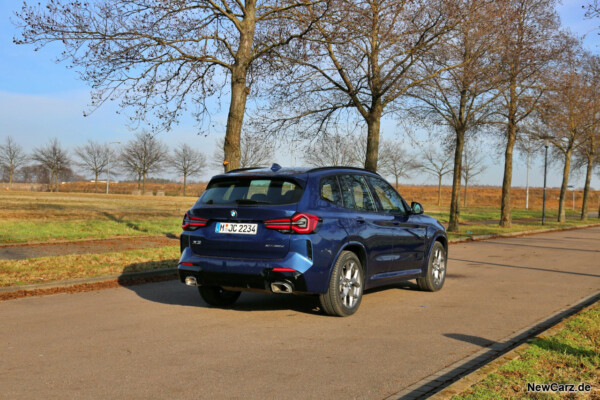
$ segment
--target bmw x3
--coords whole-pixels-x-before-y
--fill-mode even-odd
[[[347,316],[357,312],[365,289],[397,284],[402,281],[415,279],[419,288],[426,291],[438,291],[445,282],[448,245],[445,229],[437,220],[424,214],[421,204],[414,202],[409,206],[393,187],[378,174],[361,169],[345,167],[303,168],[283,168],[275,164],[270,168],[254,168],[233,170],[212,178],[203,194],[183,218],[181,240],[181,256],[178,266],[180,280],[189,286],[197,286],[203,300],[211,306],[224,307],[233,305],[243,291],[256,291],[280,294],[318,295],[322,310],[329,315]]]

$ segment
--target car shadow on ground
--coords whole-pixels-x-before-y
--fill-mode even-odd
[[[311,314],[321,314],[317,297],[309,296],[283,295],[285,294],[273,295],[264,293],[244,292],[233,306],[223,308],[228,310],[248,312],[286,310]],[[171,280],[160,282],[154,282],[150,284],[136,284],[132,285],[124,284],[124,287],[134,292],[140,297],[146,300],[163,304],[205,308],[214,308],[203,301],[196,287],[187,286],[176,279],[169,279]]]
[[[157,262],[137,263],[125,267],[118,281],[121,286],[132,291],[142,298],[146,300],[163,304],[207,308],[213,308],[202,300],[197,288],[188,286],[180,282],[174,269],[169,269],[158,275],[151,272],[139,274],[137,272],[151,269],[155,270],[176,265],[175,259]],[[246,312],[287,310],[311,314],[323,314],[319,306],[318,296],[273,294],[258,292],[243,292],[237,302],[227,309]],[[414,282],[407,281],[400,284],[366,290],[363,295],[367,296],[385,290],[395,289],[406,290],[419,290]],[[136,276],[131,275],[136,272]]]

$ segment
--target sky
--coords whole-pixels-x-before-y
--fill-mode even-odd
[[[119,106],[114,103],[106,104],[85,118],[84,111],[89,110],[90,92],[85,82],[78,79],[77,72],[55,61],[61,50],[59,46],[52,45],[35,52],[33,46],[17,46],[12,41],[18,30],[12,22],[14,13],[23,2],[15,0],[0,0],[0,144],[9,135],[28,152],[56,137],[68,149],[84,144],[90,139],[100,142],[122,142],[111,144],[116,148],[134,137],[135,132],[129,128],[127,113],[117,113]],[[161,133],[157,136],[171,147],[183,142],[187,142],[202,150],[210,160],[215,148],[215,141],[224,135],[227,108],[225,103],[212,119],[217,122],[207,135],[197,135],[198,129],[191,116],[187,116],[169,132]],[[583,7],[589,1],[565,0],[557,8],[563,25],[578,35],[584,36],[584,47],[597,55],[600,51],[599,20],[585,20]],[[485,172],[476,178],[474,184],[501,186],[503,170],[503,153],[494,148],[494,142],[484,142],[484,149],[488,145]],[[530,186],[543,186],[543,167],[541,153],[530,167]],[[517,157],[514,167],[513,186],[525,186],[525,161]],[[395,121],[388,120],[382,125],[383,138],[402,138],[402,130],[396,127]],[[561,170],[559,164],[551,167],[548,177],[548,187],[558,187],[561,181]],[[414,173],[405,183],[422,184],[435,184],[436,179],[423,173]],[[291,161],[301,165],[301,157],[283,154],[273,160],[287,167]],[[570,183],[576,187],[583,187],[584,173],[573,175]],[[209,166],[200,178],[205,180],[221,171]],[[591,186],[600,187],[600,176],[595,175]],[[451,183],[448,176],[446,184]]]

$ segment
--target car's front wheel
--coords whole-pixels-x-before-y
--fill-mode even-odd
[[[327,293],[320,295],[320,303],[324,312],[330,315],[339,316],[348,316],[354,314],[357,310],[362,300],[363,286],[363,268],[361,263],[355,253],[348,251],[342,252],[333,269]]]
[[[212,306],[219,307],[227,307],[233,305],[237,300],[240,296],[241,292],[237,291],[232,291],[226,290],[218,286],[199,286],[199,291],[202,298],[206,303]]]
[[[422,290],[434,292],[440,290],[444,285],[446,274],[446,251],[442,243],[436,241],[433,245],[428,262],[428,268],[425,276],[417,279],[418,287]]]

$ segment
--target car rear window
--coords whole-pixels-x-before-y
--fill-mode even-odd
[[[266,178],[246,179],[233,178],[233,179],[220,180],[209,183],[206,190],[198,201],[199,204],[240,205],[277,205],[297,203],[302,196],[304,189],[296,182],[285,179]]]

